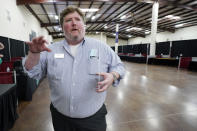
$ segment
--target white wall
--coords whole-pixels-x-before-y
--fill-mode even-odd
[[[85,35],[88,37],[94,38],[98,40],[102,40],[101,41],[108,44],[107,42],[107,38],[105,34],[98,33],[100,34],[90,35]]]
[[[166,32],[158,33],[156,37],[156,42],[174,41],[179,40],[197,39],[197,26],[193,26],[191,27],[183,28],[175,31],[175,33]],[[134,38],[130,38],[129,40],[129,44],[137,44],[146,43],[150,43],[150,35],[149,35],[144,38],[140,37]]]
[[[111,38],[107,37],[107,43],[111,46],[115,46],[115,38]],[[126,40],[119,39],[118,41],[118,45],[127,45],[128,43],[128,41]]]
[[[48,33],[46,29],[40,27],[40,25],[36,18],[23,6],[17,6],[16,4],[16,0],[8,0],[4,1],[1,1],[0,4],[0,36],[8,37],[11,38],[24,41],[29,41],[29,34],[30,34],[32,30],[36,32],[37,36],[39,35],[43,35],[50,43],[52,41],[52,37],[48,35]]]

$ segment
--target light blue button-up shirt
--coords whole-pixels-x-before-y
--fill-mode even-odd
[[[39,79],[46,75],[47,75],[51,92],[51,100],[55,108],[61,113],[67,116],[74,118],[83,118],[88,117],[92,115],[98,111],[102,106],[105,100],[106,96],[106,91],[100,93],[96,92],[97,82],[101,79],[95,73],[102,72],[110,72],[114,71],[120,74],[120,79],[115,82],[114,87],[119,83],[119,80],[124,76],[125,70],[124,66],[120,59],[112,49],[108,45],[101,42],[97,40],[90,38],[84,38],[83,42],[78,46],[76,55],[73,57],[70,51],[70,47],[66,40],[61,41],[50,45],[49,47],[53,52],[47,52],[45,51],[41,53],[39,63],[26,73],[31,77],[37,79]]]

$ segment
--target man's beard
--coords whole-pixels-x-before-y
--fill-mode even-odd
[[[76,36],[74,36],[68,33],[64,33],[66,38],[70,41],[77,42],[77,41],[80,41],[81,39],[83,39],[84,35],[83,35],[83,32],[79,32],[79,35]],[[83,37],[82,37],[83,36]]]

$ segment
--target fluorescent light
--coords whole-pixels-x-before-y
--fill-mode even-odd
[[[85,8],[82,9],[81,7],[81,11],[84,12],[95,12],[99,10],[100,9],[94,8],[89,8],[91,9]]]
[[[168,15],[164,17],[172,20],[178,20],[182,18],[178,16]]]
[[[64,33],[60,33],[59,35],[58,33],[58,36],[62,36],[63,34]]]
[[[120,17],[121,20],[126,19],[126,15],[124,15]]]
[[[165,18],[169,18],[170,19],[174,17],[173,15],[168,15],[166,16],[165,17]]]
[[[133,27],[129,30],[134,30],[138,31],[142,30],[142,28],[134,27]]]
[[[150,34],[150,31],[146,30],[145,33],[146,34]]]
[[[93,20],[97,17],[94,16],[92,16],[91,20]]]
[[[59,18],[56,14],[54,17],[57,21]]]
[[[178,16],[174,16],[173,19],[178,20],[182,18]]]
[[[174,26],[176,27],[174,28],[178,28],[183,26],[185,24],[179,24]]]

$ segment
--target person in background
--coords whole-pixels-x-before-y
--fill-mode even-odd
[[[107,113],[107,111],[104,103],[106,98],[107,90],[111,85],[116,86],[123,77],[125,72],[124,66],[120,59],[117,55],[107,44],[92,38],[85,37],[85,18],[80,9],[73,7],[67,7],[60,15],[60,23],[64,33],[65,39],[59,42],[46,46],[47,41],[41,36],[33,39],[32,42],[26,42],[29,46],[29,52],[27,57],[23,61],[24,68],[30,77],[40,79],[46,75],[48,79],[51,92],[51,103],[50,107],[53,125],[55,131],[106,131],[107,126],[105,117]]]
[[[0,50],[4,49],[4,47],[3,43],[0,42]],[[3,61],[2,59],[3,55],[1,54],[0,54],[0,65]]]

